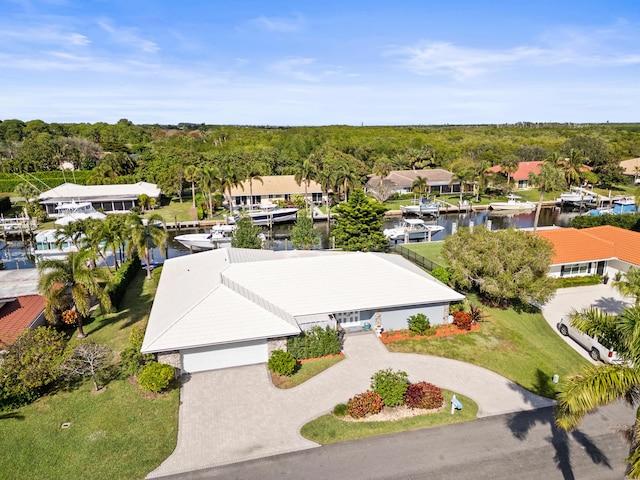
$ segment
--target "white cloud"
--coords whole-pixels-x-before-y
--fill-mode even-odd
[[[265,28],[270,31],[282,33],[293,33],[302,31],[303,27],[303,18],[298,15],[290,18],[260,16],[252,20],[252,22]]]
[[[342,67],[334,67],[317,65],[315,58],[296,57],[279,61],[272,64],[270,68],[281,75],[290,78],[307,82],[318,82],[330,76],[336,75],[342,72]]]
[[[103,19],[97,21],[98,26],[111,35],[112,40],[116,43],[131,47],[132,47],[145,53],[157,53],[161,48],[154,42],[143,38],[136,33],[134,29],[121,27],[114,27],[109,20]]]
[[[49,45],[54,44],[66,46],[79,47],[85,46],[91,43],[90,39],[84,35],[78,33],[62,31],[56,26],[48,26],[44,25],[39,27],[26,28],[19,30],[0,30],[0,38],[3,37],[16,41],[27,43],[41,43]]]

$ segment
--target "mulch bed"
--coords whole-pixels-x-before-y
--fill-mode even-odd
[[[387,332],[383,332],[381,338],[382,343],[386,344],[399,341],[413,339],[438,338],[447,337],[455,335],[459,335],[477,331],[481,328],[479,322],[472,325],[470,330],[463,330],[458,328],[454,325],[445,325],[430,327],[436,332],[430,335],[415,335],[408,330],[398,330],[391,333]]]
[[[342,357],[344,356],[343,352],[338,354],[330,355],[325,355],[327,356],[313,358],[305,359],[298,360],[299,363],[306,363],[316,361],[321,359],[337,357]]]

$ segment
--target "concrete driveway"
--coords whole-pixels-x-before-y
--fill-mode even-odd
[[[591,359],[587,351],[572,339],[561,335],[556,326],[559,321],[573,310],[580,310],[590,306],[594,306],[608,313],[617,314],[621,312],[625,307],[633,304],[633,299],[623,297],[610,283],[591,286],[587,286],[559,289],[553,299],[542,307],[542,311],[543,315],[551,327],[575,350],[585,358],[593,363],[598,363]]]
[[[301,450],[320,446],[300,436],[300,428],[309,421],[332,410],[334,406],[369,388],[371,374],[388,367],[406,371],[411,381],[427,381],[473,398],[479,404],[479,417],[529,410],[552,405],[552,401],[530,393],[492,371],[458,361],[429,356],[388,352],[374,334],[347,335],[344,346],[346,359],[294,389],[280,390],[272,385],[266,365],[255,365],[193,374],[182,387],[177,447],[171,456],[147,477],[153,478]]]

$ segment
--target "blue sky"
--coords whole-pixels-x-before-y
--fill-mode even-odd
[[[193,0],[186,2],[155,0],[0,0],[0,118],[39,119],[49,122],[114,122],[124,117],[136,123],[193,123],[267,125],[375,125],[509,123],[520,121],[597,122],[640,122],[640,1],[453,1],[261,1]]]

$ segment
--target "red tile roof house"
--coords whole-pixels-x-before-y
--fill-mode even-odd
[[[0,298],[0,353],[13,343],[22,334],[25,329],[46,325],[46,320],[44,316],[45,300],[43,296],[37,295],[24,295],[24,296]]]
[[[564,228],[560,229],[538,230],[538,236],[547,239],[553,244],[555,252],[550,270],[550,277],[562,277],[581,276],[593,274],[613,276],[619,272],[626,273],[630,267],[640,267],[640,233],[611,226],[601,226],[584,229]]]
[[[514,181],[515,188],[520,189],[525,189],[529,188],[529,173],[539,174],[541,166],[544,162],[540,161],[531,161],[529,162],[520,162],[517,170],[509,175],[509,178]],[[502,173],[502,168],[499,164],[490,168],[490,172],[498,173]]]

